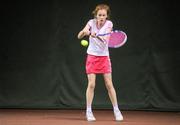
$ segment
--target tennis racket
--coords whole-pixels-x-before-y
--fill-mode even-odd
[[[110,40],[106,42],[108,42],[108,47],[113,48],[117,48],[122,46],[126,43],[127,39],[127,36],[125,32],[117,30],[113,31],[109,33],[101,34],[96,35],[98,36],[96,37],[102,41],[105,41],[103,40],[102,40],[100,36],[110,35],[109,39]]]

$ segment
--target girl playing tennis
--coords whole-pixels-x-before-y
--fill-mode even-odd
[[[91,107],[94,95],[94,91],[96,78],[96,74],[103,74],[104,79],[105,83],[113,108],[115,119],[117,121],[122,121],[123,117],[118,107],[116,92],[113,85],[112,80],[112,74],[111,63],[109,55],[108,45],[106,41],[108,41],[108,35],[104,36],[100,36],[100,39],[95,36],[98,34],[102,34],[111,32],[113,27],[113,23],[109,20],[110,10],[109,6],[105,4],[99,4],[99,6],[98,4],[93,12],[92,12],[94,16],[94,19],[90,19],[87,23],[85,27],[78,33],[78,39],[80,39],[84,37],[85,36],[89,36],[89,45],[87,49],[86,70],[88,80],[88,84],[86,92],[86,117],[88,121],[94,121],[96,120],[94,116],[92,111],[92,107]]]

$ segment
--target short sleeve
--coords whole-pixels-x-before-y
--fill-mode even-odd
[[[91,28],[93,24],[93,19],[92,19],[88,21],[87,24],[87,26],[88,24]]]
[[[113,24],[112,21],[109,20],[108,23],[107,28],[113,28]]]

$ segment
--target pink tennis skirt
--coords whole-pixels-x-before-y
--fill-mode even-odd
[[[88,74],[92,73],[96,74],[103,73],[101,74],[110,73],[112,72],[111,63],[109,56],[101,56],[87,55],[86,64],[86,73]]]

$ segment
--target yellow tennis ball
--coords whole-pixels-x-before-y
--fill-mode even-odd
[[[88,41],[86,40],[81,40],[81,45],[86,47],[87,45],[88,47]]]

